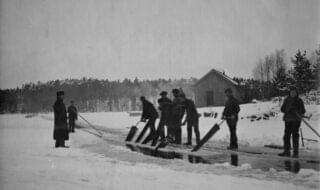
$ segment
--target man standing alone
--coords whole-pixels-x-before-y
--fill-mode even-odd
[[[78,116],[76,107],[74,105],[74,101],[70,101],[70,106],[68,107],[68,111],[69,127],[69,131],[72,132],[76,132],[74,131],[75,125],[75,120],[79,119],[77,118]]]
[[[299,155],[298,156],[299,146],[299,130],[301,123],[301,118],[305,113],[306,112],[303,101],[299,98],[298,93],[296,88],[292,86],[291,88],[290,86],[290,92],[289,96],[285,99],[283,104],[281,108],[281,112],[285,113],[283,118],[285,123],[285,128],[283,140],[284,142],[284,152],[279,154],[279,156],[285,156],[289,157],[291,155],[290,152],[291,145],[290,143],[291,137],[292,135],[293,149],[293,157],[297,158]]]
[[[230,144],[228,148],[229,149],[238,149],[238,145],[236,131],[236,127],[238,119],[238,114],[240,110],[239,104],[238,101],[233,95],[232,89],[229,88],[225,90],[225,92],[227,99],[224,110],[222,115],[222,119],[226,119],[229,128],[230,134]]]
[[[53,136],[55,141],[56,139],[55,147],[64,147],[66,148],[65,144],[65,140],[68,140],[69,138],[68,134],[67,119],[67,115],[66,108],[63,102],[64,97],[64,93],[63,91],[59,91],[55,94],[57,95],[57,99],[53,106],[54,110],[54,132]]]

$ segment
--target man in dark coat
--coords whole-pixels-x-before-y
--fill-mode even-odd
[[[69,131],[71,132],[75,132],[74,130],[75,126],[75,122],[78,118],[77,110],[75,106],[74,105],[74,101],[70,101],[70,106],[69,106],[67,111],[68,111],[69,127]]]
[[[165,128],[163,127],[167,126],[168,128],[169,124],[169,118],[172,101],[167,97],[167,93],[168,92],[164,91],[160,93],[161,98],[159,100],[158,98],[159,109],[161,112],[160,120],[158,126],[156,133],[156,135],[154,141],[157,141],[159,136],[160,136],[162,142],[163,141],[165,140]]]
[[[285,113],[283,118],[285,123],[285,128],[283,140],[284,142],[284,152],[279,154],[279,156],[289,156],[291,155],[290,151],[291,147],[290,141],[292,135],[293,149],[293,157],[298,157],[299,152],[299,130],[301,123],[301,118],[305,113],[306,112],[303,101],[299,98],[297,90],[295,87],[290,87],[290,95],[285,99],[281,108],[281,112]]]
[[[225,90],[225,95],[226,93],[227,100],[225,104],[225,107],[222,114],[222,119],[226,119],[228,127],[229,127],[230,135],[230,144],[228,148],[229,149],[238,149],[237,137],[236,133],[236,129],[238,118],[238,114],[240,111],[240,109],[238,101],[233,95],[232,89],[229,88]]]
[[[68,134],[67,119],[67,115],[66,108],[63,102],[64,96],[64,92],[62,91],[58,91],[57,94],[57,99],[53,106],[54,110],[54,132],[53,137],[55,141],[56,139],[55,147],[66,147],[65,144],[65,140],[68,140],[69,138]]]
[[[170,117],[170,126],[172,133],[174,139],[172,139],[173,143],[180,144],[181,144],[181,142],[182,136],[181,138],[182,133],[181,128],[182,124],[182,120],[185,112],[185,107],[183,102],[184,100],[184,93],[183,93],[178,89],[174,89],[173,88],[172,93],[174,97],[172,104],[171,112]]]
[[[186,111],[186,118],[183,124],[184,126],[187,122],[187,143],[184,144],[188,145],[192,145],[192,128],[193,128],[195,133],[196,139],[196,141],[197,145],[200,141],[199,122],[199,116],[196,107],[194,103],[191,99],[185,99],[184,102],[185,107]]]
[[[147,126],[150,128],[150,133],[147,137],[145,141],[143,143],[145,144],[154,139],[155,137],[156,130],[155,129],[155,124],[157,117],[158,119],[158,114],[154,106],[151,102],[147,101],[143,95],[140,99],[142,103],[143,110],[141,118],[141,121],[144,122],[148,119],[148,121],[146,125]]]

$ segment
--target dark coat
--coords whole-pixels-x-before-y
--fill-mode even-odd
[[[158,113],[155,108],[153,104],[150,102],[146,100],[145,99],[142,103],[143,108],[142,117],[141,115],[141,120],[150,119],[154,119],[158,118]]]
[[[186,99],[184,102],[185,107],[186,111],[186,121],[192,123],[198,123],[199,118],[197,110],[195,105],[193,101],[189,99]]]
[[[169,118],[172,101],[169,98],[165,97],[166,98],[162,98],[158,99],[159,107],[160,112],[161,110],[161,120],[163,121],[167,121]]]
[[[289,96],[284,100],[282,107],[281,105],[281,112],[285,113],[284,114],[284,118],[283,116],[284,121],[288,122],[295,121],[301,121],[300,117],[296,114],[299,114],[301,117],[306,112],[303,101],[299,97],[295,97],[293,98]]]
[[[69,119],[73,120],[77,120],[78,118],[77,110],[75,106],[70,105],[70,107],[69,105],[67,112],[68,110],[68,115]]]
[[[181,121],[184,115],[185,111],[185,107],[183,99],[182,100],[179,96],[178,98],[174,98],[171,109],[170,120],[171,123],[176,127],[182,126],[181,125]]]
[[[62,100],[58,99],[57,99],[53,107],[54,109],[54,131],[53,138],[56,140],[60,139],[67,140],[68,140],[69,136],[68,136],[67,117],[66,107],[65,106]]]
[[[238,119],[238,114],[240,111],[239,103],[237,99],[233,97],[229,97],[225,104],[225,107],[222,114],[226,119],[228,124],[233,125],[235,125],[237,123]],[[232,116],[236,116],[235,117],[234,119],[229,118]]]

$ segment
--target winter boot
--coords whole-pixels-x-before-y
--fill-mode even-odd
[[[290,157],[291,153],[290,155],[290,151],[285,151],[282,153],[278,154],[278,156],[285,157]]]
[[[237,150],[238,148],[238,146],[228,146],[227,149],[230,150]]]
[[[294,151],[293,156],[291,157],[295,158],[299,158],[299,152],[298,151]]]

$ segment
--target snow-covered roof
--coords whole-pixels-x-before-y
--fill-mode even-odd
[[[233,84],[234,85],[238,86],[239,84],[231,78],[225,74],[215,69],[211,69],[208,73],[201,78],[197,83],[194,84],[197,85],[210,75],[213,74],[217,75],[221,77],[225,80]]]

